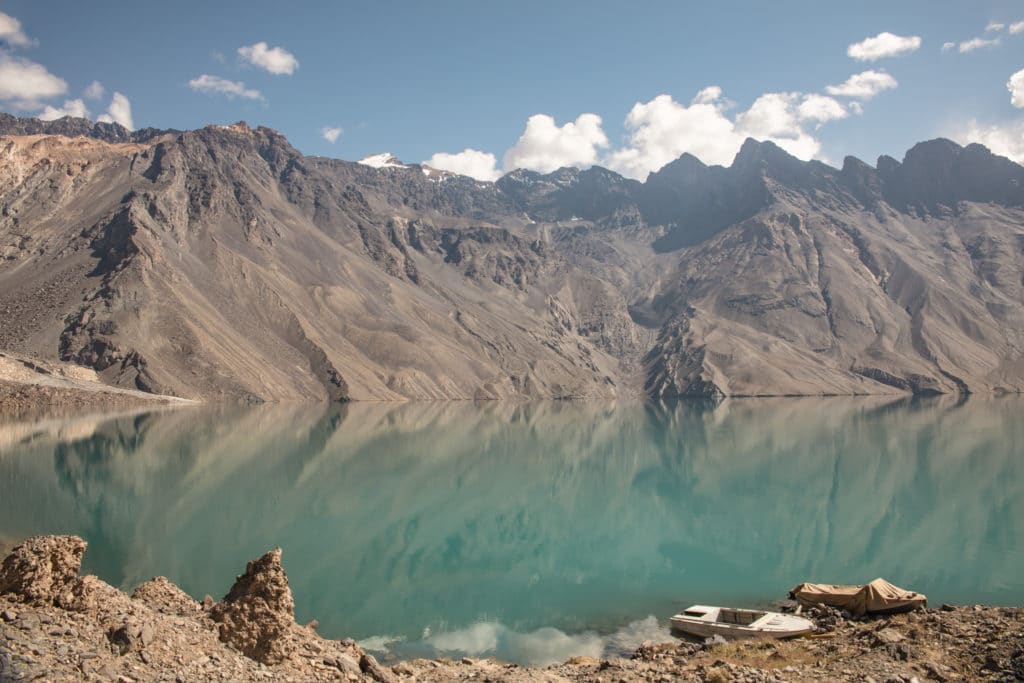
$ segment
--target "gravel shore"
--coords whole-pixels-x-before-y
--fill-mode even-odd
[[[143,583],[130,596],[92,576],[78,576],[86,543],[73,536],[33,537],[14,548],[0,567],[0,682],[37,680],[58,681],[376,681],[383,683],[410,681],[708,681],[720,682],[807,681],[873,681],[877,683],[924,681],[1024,680],[1024,608],[950,606],[885,617],[852,620],[831,609],[810,610],[820,629],[813,637],[789,641],[757,640],[727,643],[670,642],[645,644],[629,657],[602,660],[580,657],[547,668],[531,668],[485,659],[420,659],[384,666],[349,639],[329,640],[316,633],[316,624],[298,625],[294,620],[294,605],[278,549],[250,562],[223,600],[196,601],[161,576]]]

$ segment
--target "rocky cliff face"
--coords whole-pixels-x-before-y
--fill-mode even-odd
[[[1024,384],[1024,188],[1024,169],[975,145],[962,148],[944,139],[916,145],[901,163],[883,156],[875,168],[850,157],[841,170],[795,159],[770,143],[747,142],[730,168],[708,167],[686,154],[639,184],[604,169],[563,169],[547,175],[517,170],[493,184],[409,165],[382,167],[303,156],[275,131],[238,124],[187,132],[137,131],[70,118],[47,123],[4,115],[0,125],[0,348],[89,365],[108,383],[194,398],[300,399],[515,398],[794,394],[985,391],[1019,391]]]

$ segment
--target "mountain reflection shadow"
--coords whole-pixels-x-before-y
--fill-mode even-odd
[[[596,402],[347,404],[243,407],[207,406],[101,420],[86,429],[13,430],[0,455],[0,536],[77,532],[88,540],[87,568],[126,588],[163,573],[194,595],[222,595],[247,560],[278,544],[296,596],[298,619],[317,617],[326,636],[384,636],[418,642],[424,634],[462,633],[477,623],[501,624],[500,633],[529,634],[542,627],[610,633],[651,613],[663,618],[690,601],[758,604],[781,596],[797,581],[861,582],[882,575],[943,600],[1019,602],[1024,595],[1024,463],[1019,456],[1024,402],[1011,398],[990,400],[770,399],[731,400],[717,406],[688,402],[657,404]]]

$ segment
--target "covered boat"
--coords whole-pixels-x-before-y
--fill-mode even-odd
[[[788,596],[806,607],[824,605],[848,611],[857,617],[868,613],[887,614],[923,608],[927,605],[927,599],[925,595],[900,588],[879,577],[868,584],[860,586],[802,583],[790,591]]]
[[[762,637],[789,638],[812,632],[815,628],[814,624],[806,618],[793,615],[764,611],[698,605],[693,605],[670,619],[671,630],[701,637],[720,636],[733,639]]]

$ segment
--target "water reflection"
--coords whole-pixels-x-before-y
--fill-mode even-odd
[[[935,601],[1017,603],[1024,598],[1024,521],[1023,400],[903,401],[828,399],[758,399],[721,404],[509,403],[425,403],[330,406],[200,407],[103,419],[0,425],[0,537],[69,531],[89,539],[88,569],[127,589],[155,574],[166,575],[196,596],[223,594],[246,560],[280,544],[296,597],[299,620],[317,617],[325,635],[392,638],[396,652],[421,654],[483,643],[520,662],[551,657],[538,643],[577,655],[613,647],[614,636],[650,614],[663,619],[689,601],[755,603],[775,599],[800,580],[861,582],[880,575],[925,592]]]

